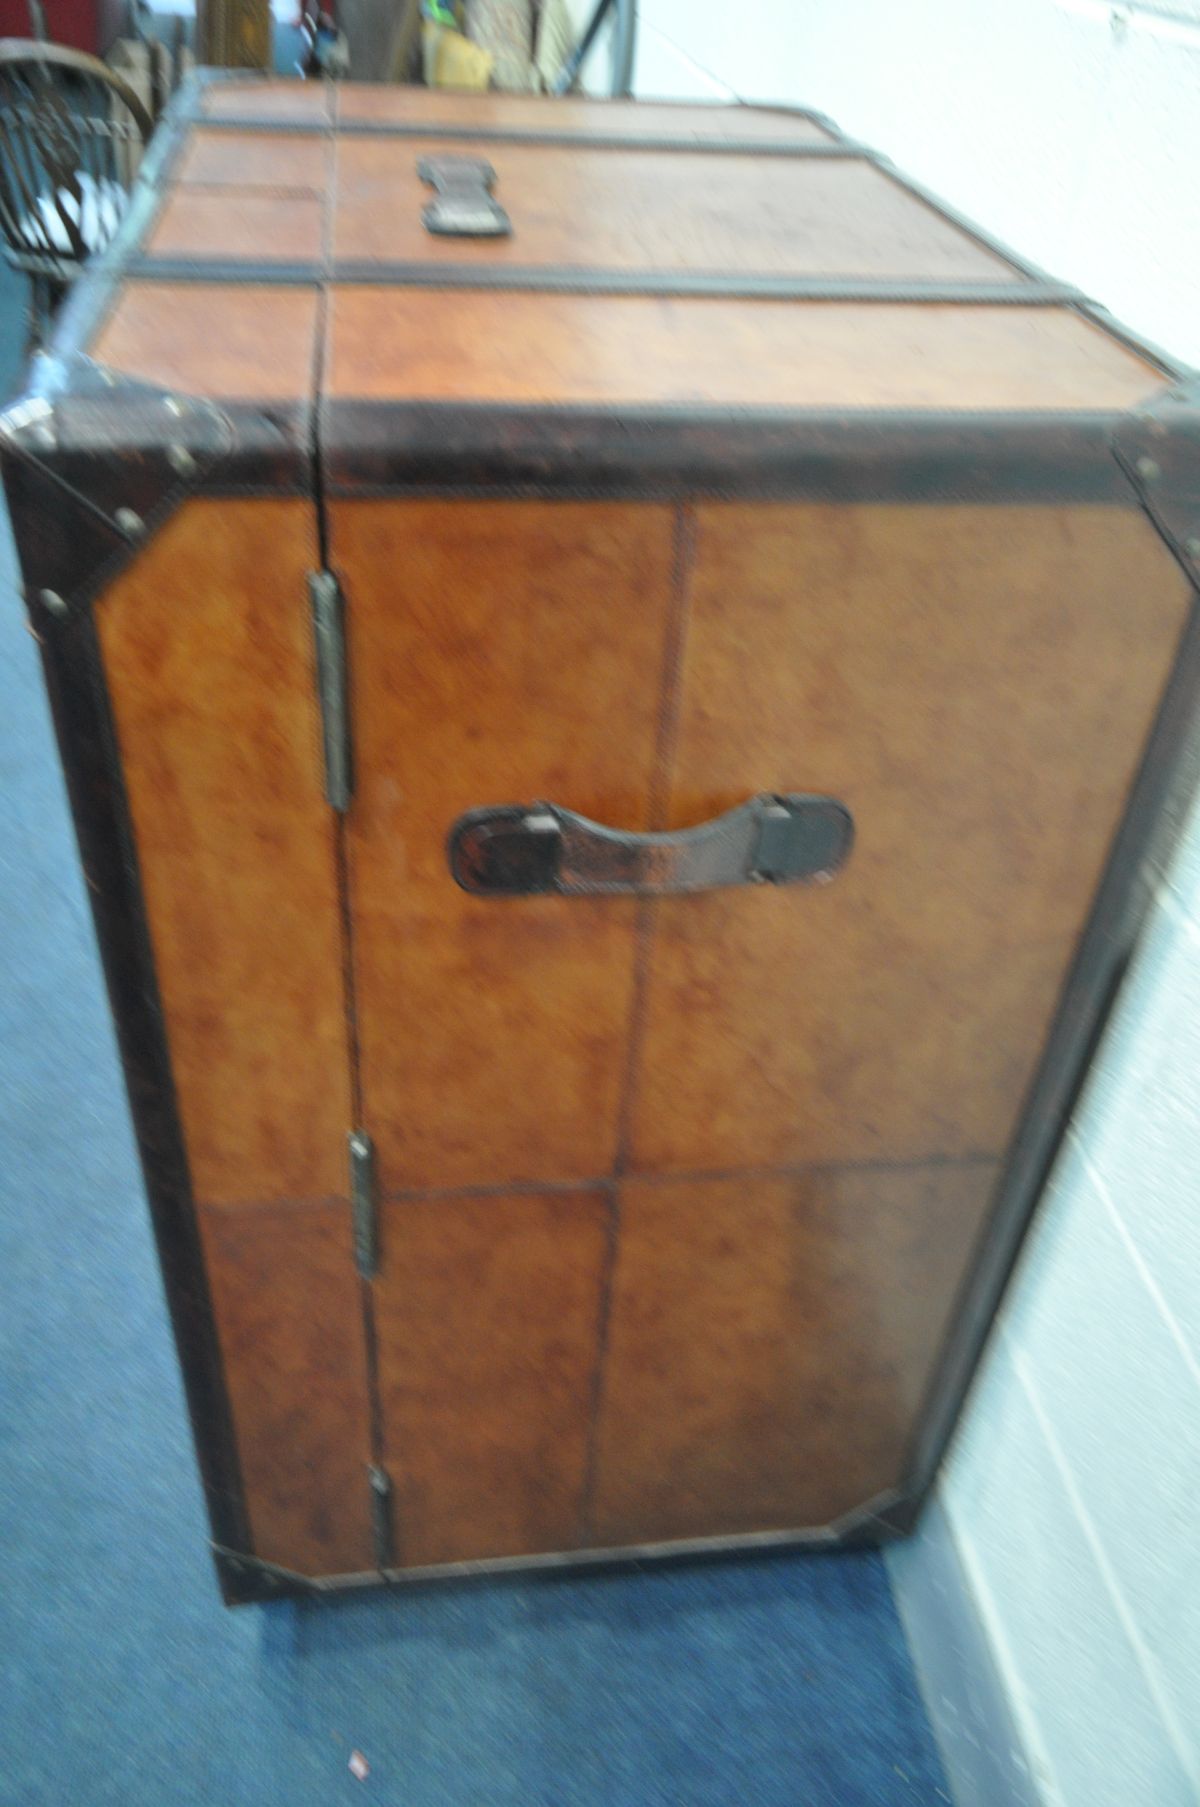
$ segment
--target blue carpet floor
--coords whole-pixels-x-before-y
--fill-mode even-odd
[[[948,1800],[881,1563],[874,1554],[449,1588],[228,1611],[220,1605],[205,1550],[205,1525],[119,1072],[36,659],[17,598],[7,520],[0,516],[0,1797],[1,1807],[323,1807],[340,1801],[408,1807],[897,1807]],[[0,280],[0,395],[13,368],[19,289]],[[371,1765],[362,1782],[347,1767],[357,1748]]]

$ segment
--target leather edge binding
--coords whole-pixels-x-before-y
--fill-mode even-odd
[[[473,1559],[309,1577],[218,1542],[211,1547],[227,1605],[255,1604],[288,1597],[344,1595],[380,1585],[398,1589],[462,1588],[478,1582],[490,1586],[567,1579],[575,1580],[617,1571],[639,1572],[649,1560],[662,1567],[701,1567],[736,1556],[740,1561],[769,1562],[802,1554],[877,1547],[909,1532],[916,1520],[920,1503],[892,1489],[847,1512],[827,1526],[693,1538],[523,1555]]]
[[[327,495],[344,497],[405,492],[594,495],[805,497],[846,502],[882,500],[967,500],[983,502],[1128,501],[1128,488],[1110,453],[1113,414],[940,414],[899,410],[851,414],[802,409],[710,406],[595,407],[327,400],[321,406],[320,434]]]
[[[1065,307],[1086,304],[1087,299],[1073,284],[1012,280],[954,282],[941,279],[862,278],[849,275],[809,276],[750,271],[736,272],[559,265],[503,265],[344,258],[337,260],[203,257],[169,253],[134,252],[124,263],[123,280],[168,283],[250,284],[256,286],[314,286],[324,283],[357,286],[592,295],[713,298],[894,305]]]
[[[86,607],[52,636],[37,633],[51,709],[116,1032],[124,1077],[208,1512],[216,1536],[224,1542],[249,1546],[250,1536],[228,1397],[170,1063],[148,927],[145,919],[136,847],[93,616]]]
[[[635,132],[594,134],[569,128],[549,129],[407,121],[343,120],[336,123],[313,115],[265,116],[202,113],[189,115],[187,122],[198,129],[278,136],[320,136],[335,132],[344,138],[380,138],[581,149],[601,151],[632,151],[802,158],[816,160],[875,160],[871,148],[855,140],[792,139],[675,136]]]
[[[202,102],[205,91],[218,87],[279,85],[279,78],[265,71],[243,68],[200,67],[193,70],[178,89],[183,117],[191,124],[217,124],[233,119],[235,130],[295,129],[298,124],[311,130],[319,116],[305,109],[291,118],[277,113],[212,114],[205,111]],[[740,102],[732,105],[717,102],[712,111],[764,114],[813,124],[833,141],[846,142],[845,135],[829,115],[812,108],[775,103]],[[394,131],[401,122],[342,119],[339,84],[325,81],[327,107],[323,122],[344,131],[358,125],[369,126],[385,136]],[[658,111],[695,110],[696,101],[656,98],[651,103]],[[602,97],[575,96],[593,101],[604,106]],[[297,82],[294,86],[311,88],[313,84]],[[547,112],[554,112],[553,103],[548,101]],[[627,101],[628,96],[612,98]],[[335,103],[331,112],[328,101]],[[822,141],[805,139],[805,143]]]

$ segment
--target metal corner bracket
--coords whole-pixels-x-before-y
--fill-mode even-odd
[[[1113,434],[1113,453],[1149,516],[1194,585],[1200,586],[1200,375],[1193,375],[1158,395],[1147,405],[1122,418]]]
[[[0,415],[0,459],[29,611],[35,625],[55,627],[103,591],[234,444],[232,422],[214,403],[124,378],[78,352],[63,358],[44,354],[34,361],[29,390]]]

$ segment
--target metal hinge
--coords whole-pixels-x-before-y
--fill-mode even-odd
[[[355,1259],[358,1272],[365,1278],[373,1278],[378,1268],[378,1233],[373,1143],[365,1131],[350,1131],[348,1139]]]
[[[315,642],[317,682],[322,721],[325,797],[332,808],[343,813],[349,806],[353,789],[347,660],[343,596],[336,576],[327,570],[310,573],[308,580]]]
[[[390,1478],[384,1469],[375,1463],[368,1466],[368,1475],[371,1494],[371,1514],[376,1566],[382,1570],[392,1566],[393,1554],[391,1498],[392,1490]]]

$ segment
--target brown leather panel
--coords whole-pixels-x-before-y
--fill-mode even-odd
[[[829,1170],[784,1177],[757,1175],[705,1181],[629,1182],[622,1188],[620,1232],[598,1435],[593,1542],[608,1545],[825,1526],[901,1480],[905,1446],[997,1173],[989,1163],[911,1169]]]
[[[445,837],[463,811],[490,802],[561,799],[606,823],[646,828],[670,578],[672,526],[669,510],[633,504],[334,502],[330,510],[333,560],[346,582],[358,782],[349,824],[359,1024],[366,1123],[375,1137],[387,1189],[582,1177],[608,1172],[614,1156],[634,953],[635,900],[481,899],[461,892],[450,876]]]
[[[129,377],[200,397],[300,402],[309,395],[317,315],[317,290],[308,288],[136,282],[126,286],[88,353],[93,359]]]
[[[151,934],[194,1187],[201,1202],[338,1194],[343,1190],[350,1115],[332,820],[324,801],[306,579],[316,557],[313,507],[300,499],[192,501],[166,525],[143,554],[113,585],[98,608],[99,629],[136,835]]]
[[[713,506],[701,507],[670,824],[703,820],[756,790],[810,789],[842,798],[855,817],[857,841],[849,862],[829,886],[715,893],[657,904],[632,1142],[634,1168],[655,1171],[1000,1152],[1007,1145],[1189,606],[1187,585],[1140,514],[1100,508]]]
[[[175,180],[178,185],[198,185],[218,187],[304,189],[321,193],[325,188],[328,148],[322,137],[310,134],[258,133],[198,129],[193,132],[181,157]]]
[[[1014,270],[873,166],[857,160],[766,159],[745,155],[490,144],[485,152],[496,173],[496,195],[513,221],[511,237],[485,240],[439,237],[426,230],[421,212],[431,193],[417,173],[420,157],[482,154],[472,142],[341,137],[334,227],[336,256],[498,265],[559,264],[607,269],[641,268],[788,274],[1012,280]]]
[[[314,193],[183,189],[176,191],[167,202],[147,243],[150,253],[205,257],[266,258],[305,260],[320,258],[322,248],[322,200]]]
[[[679,104],[487,93],[476,95],[374,84],[338,84],[339,120],[460,125],[478,129],[493,127],[524,131],[587,132],[599,138],[616,135],[709,139],[826,140],[831,136],[811,120],[783,111],[716,104]]]
[[[385,1457],[395,1488],[395,1526],[401,1562],[408,1565],[572,1549],[579,1542],[588,1433],[593,1394],[609,1203],[600,1191],[397,1200],[383,1210],[383,1264],[375,1289]]]
[[[768,302],[406,290],[342,286],[331,291],[331,394],[344,397],[547,403],[714,403],[820,409],[1107,410],[1128,408],[1162,389],[1162,376],[1079,316],[1062,309]]]
[[[212,1208],[201,1213],[201,1226],[255,1555],[305,1574],[362,1572],[374,1566],[368,1474],[369,1420],[365,1350],[348,1208],[339,1202],[307,1202]]]
[[[303,81],[296,79],[239,80],[223,78],[204,89],[200,101],[200,112],[213,117],[243,117],[324,119],[331,101],[331,84],[321,81]]]

